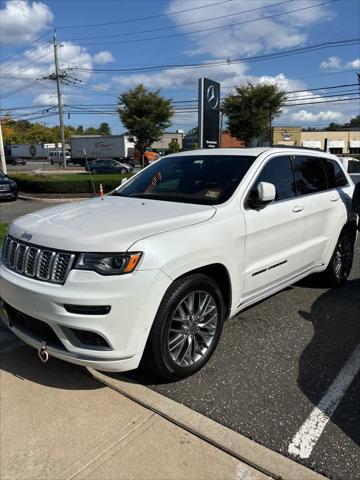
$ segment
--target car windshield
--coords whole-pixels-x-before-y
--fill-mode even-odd
[[[154,163],[138,175],[116,190],[112,195],[187,203],[206,204],[221,204],[230,198],[256,157],[252,156],[232,155],[200,155],[166,157]]]

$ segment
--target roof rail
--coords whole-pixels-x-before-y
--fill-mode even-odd
[[[278,144],[272,145],[273,148],[287,148],[303,150],[315,150],[325,152],[325,150],[324,149],[307,147],[302,146]]]

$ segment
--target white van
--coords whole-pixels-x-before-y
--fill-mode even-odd
[[[57,164],[62,165],[63,162],[62,157],[62,152],[60,151],[50,151],[49,154],[49,160],[51,165]],[[69,163],[71,162],[71,157],[70,155],[66,155],[65,158],[66,158],[66,162]]]

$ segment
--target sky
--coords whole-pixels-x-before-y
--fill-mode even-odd
[[[173,100],[175,111],[170,131],[181,129],[187,131],[197,125],[196,105],[198,78],[205,77],[221,82],[221,97],[234,93],[234,87],[246,83],[274,83],[287,92],[286,106],[273,124],[323,128],[331,122],[343,123],[360,113],[358,77],[355,73],[360,73],[360,0],[70,0],[50,0],[46,1],[10,0],[0,2],[0,116],[8,112],[16,119],[27,119],[51,126],[58,124],[56,82],[49,77],[54,71],[54,50],[52,42],[55,28],[61,74],[65,77],[62,84],[65,124],[97,127],[101,122],[108,122],[114,134],[122,133],[124,129],[116,112],[119,94],[141,83],[150,89],[159,89],[162,95]]]

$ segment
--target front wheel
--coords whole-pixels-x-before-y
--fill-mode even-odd
[[[203,274],[193,274],[181,278],[173,283],[166,292],[155,318],[149,337],[144,358],[143,365],[168,380],[175,380],[189,376],[201,369],[207,362],[215,350],[221,335],[225,313],[223,297],[215,281]]]
[[[123,174],[127,173],[127,169],[125,168],[121,168],[120,171],[121,174]]]
[[[327,278],[330,285],[336,287],[342,285],[347,279],[350,274],[353,262],[354,252],[354,238],[350,230],[344,230],[341,234],[339,238],[335,249],[329,264],[324,274]]]

